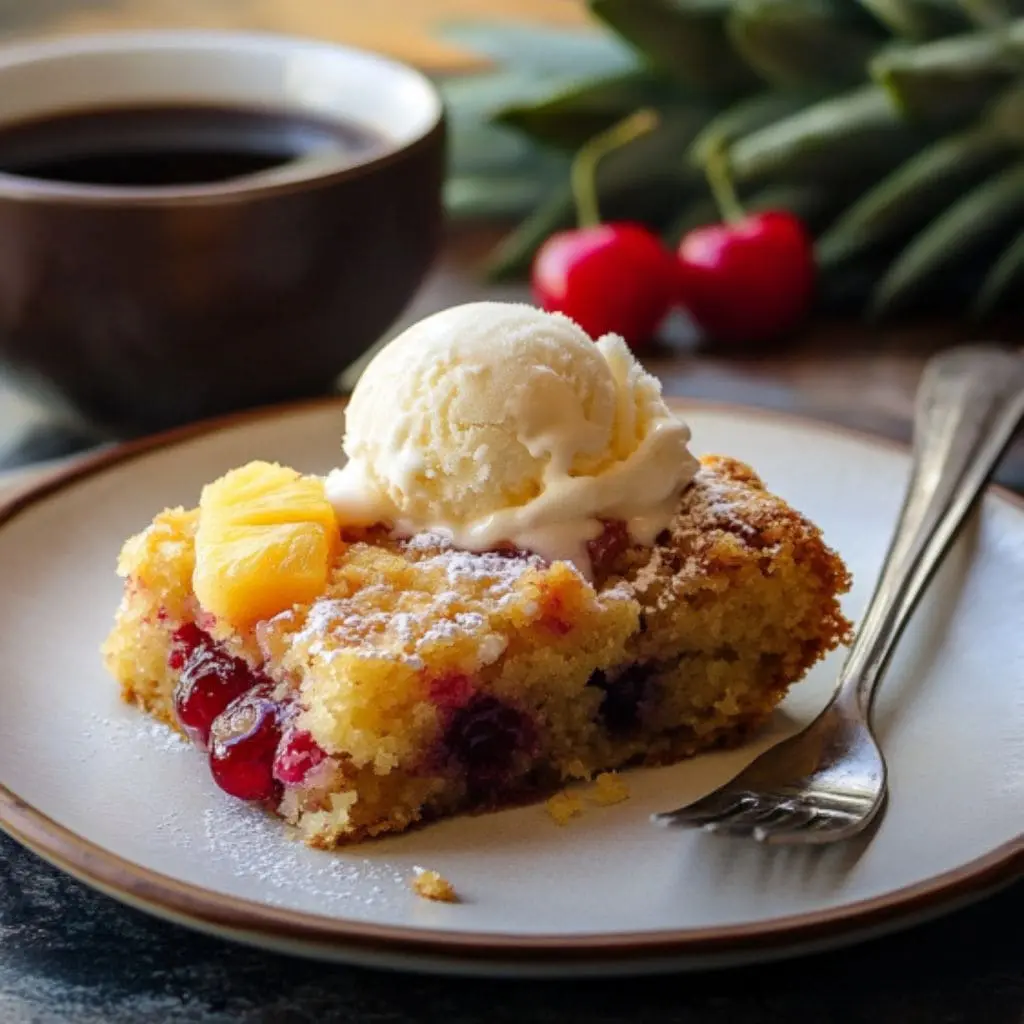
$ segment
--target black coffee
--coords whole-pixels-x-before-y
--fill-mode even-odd
[[[382,144],[382,140],[367,130],[348,123],[263,110],[196,105],[81,110],[0,127],[0,173],[73,184],[148,187],[210,184],[268,170],[302,158],[341,155],[357,163]]]

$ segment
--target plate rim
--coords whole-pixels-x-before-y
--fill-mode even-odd
[[[1024,832],[979,857],[913,885],[835,908],[771,918],[757,923],[637,932],[568,933],[555,936],[417,928],[343,919],[272,906],[184,882],[131,861],[75,833],[25,801],[0,781],[0,830],[62,871],[105,893],[169,919],[238,938],[271,941],[279,948],[299,947],[342,957],[355,943],[366,956],[462,961],[483,966],[502,963],[551,968],[594,965],[608,961],[637,963],[662,958],[695,960],[773,957],[788,947],[839,941],[866,931],[897,927],[985,895],[1024,876]],[[143,456],[248,423],[310,411],[345,408],[346,397],[332,396],[249,409],[197,422],[101,450],[45,474],[43,480],[0,501],[0,530],[37,503],[83,480]],[[854,439],[866,445],[909,454],[909,445],[847,426],[770,408],[666,395],[669,405],[679,409],[713,413],[736,413]],[[1024,497],[992,484],[986,492],[1024,513]]]

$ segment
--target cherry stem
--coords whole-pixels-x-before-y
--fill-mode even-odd
[[[724,221],[728,223],[736,223],[744,218],[745,212],[739,200],[731,177],[727,153],[724,146],[716,146],[708,156],[706,166],[706,176],[713,198]]]
[[[643,108],[585,142],[576,153],[571,170],[571,186],[576,208],[578,227],[588,227],[601,223],[596,174],[598,164],[605,155],[654,129],[658,122],[657,112]]]

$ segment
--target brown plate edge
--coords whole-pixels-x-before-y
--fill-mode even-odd
[[[166,918],[251,941],[269,939],[280,947],[296,946],[313,952],[340,953],[356,944],[361,954],[470,963],[552,967],[629,961],[638,967],[657,958],[707,960],[769,957],[791,947],[840,941],[846,934],[891,928],[906,918],[907,924],[982,897],[1024,876],[1024,834],[953,870],[882,896],[849,904],[839,909],[775,918],[759,924],[640,933],[574,934],[547,937],[484,933],[462,933],[355,922],[277,908],[184,883],[131,862],[83,838],[49,818],[0,784],[0,828],[39,856],[92,887]],[[0,503],[0,528],[33,505],[79,481],[152,452],[246,423],[323,408],[344,409],[345,398],[330,397],[271,406],[203,421],[106,449],[51,472],[42,482]],[[771,409],[692,399],[668,398],[674,407],[710,412],[733,411],[852,437],[873,445],[906,452],[909,446],[848,427]],[[1024,498],[996,485],[989,491],[1024,512]]]

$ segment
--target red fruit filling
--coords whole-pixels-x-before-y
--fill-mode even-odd
[[[627,732],[639,723],[643,704],[649,695],[652,670],[649,666],[638,663],[628,668],[611,681],[603,671],[593,672],[586,685],[597,687],[605,692],[598,713],[608,733],[619,734]]]
[[[194,623],[185,623],[172,634],[172,645],[168,660],[169,666],[175,670],[181,670],[184,666],[186,660],[197,648],[212,644],[211,639]]]
[[[445,732],[444,743],[451,756],[459,762],[466,773],[469,789],[478,791],[501,779],[511,769],[516,752],[532,749],[535,741],[535,730],[530,716],[490,695],[476,695],[464,706],[454,711]]]
[[[547,592],[542,599],[542,609],[538,622],[555,634],[564,636],[572,630],[572,623],[567,616],[564,607],[564,602],[559,594]]]
[[[210,733],[210,766],[214,780],[228,794],[247,801],[267,801],[277,796],[279,784],[274,777],[275,755],[281,740],[281,705],[271,697],[272,688],[269,684],[254,687],[230,703],[214,721]]]
[[[587,547],[595,577],[600,579],[607,575],[611,566],[632,544],[626,524],[623,520],[604,520],[602,533],[588,543]]]
[[[212,723],[234,699],[265,679],[253,671],[245,662],[226,653],[195,626],[184,626],[176,632],[174,646],[169,657],[169,663],[172,668],[180,668],[180,675],[174,691],[174,706],[179,723],[194,742],[204,749],[208,743]]]
[[[326,758],[326,753],[315,741],[308,731],[294,730],[284,736],[277,750],[273,763],[272,771],[274,778],[285,785],[296,786],[304,783],[310,771]]]
[[[457,708],[467,704],[473,696],[475,688],[470,677],[464,674],[450,673],[431,680],[429,686],[429,693],[431,701],[444,708]]]

